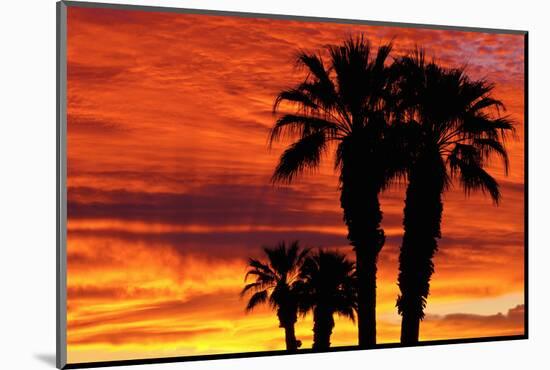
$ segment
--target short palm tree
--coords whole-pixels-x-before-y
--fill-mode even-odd
[[[379,47],[376,54],[372,53],[370,43],[361,36],[354,39],[349,39],[339,46],[327,46],[329,59],[327,63],[320,54],[299,53],[297,64],[307,72],[304,81],[293,88],[281,92],[275,100],[274,112],[280,111],[280,104],[284,102],[295,111],[280,116],[271,131],[271,143],[285,135],[297,139],[282,154],[273,176],[273,182],[292,182],[297,175],[318,167],[324,154],[335,148],[335,168],[340,178],[340,203],[348,230],[348,239],[356,254],[358,285],[358,331],[360,348],[372,346],[376,343],[376,267],[378,255],[385,241],[385,236],[381,226],[382,215],[378,196],[394,175],[388,146],[385,137],[389,122],[393,99],[391,74],[386,62],[392,48],[390,44]]]
[[[299,283],[300,299],[300,311],[305,315],[308,311],[313,311],[314,328],[313,349],[320,350],[327,350],[330,346],[330,339],[334,325],[334,313],[354,320],[357,306],[356,295],[356,279],[354,263],[348,260],[343,253],[320,251],[307,257],[301,269],[300,277],[303,281]]]
[[[276,247],[267,247],[263,249],[267,258],[266,262],[251,258],[248,263],[249,269],[245,276],[245,283],[249,276],[255,276],[255,281],[246,285],[240,295],[251,294],[246,307],[247,313],[260,304],[267,304],[276,311],[279,322],[279,326],[285,330],[286,350],[295,351],[301,345],[295,336],[295,324],[297,320],[298,302],[296,291],[296,283],[298,282],[300,269],[305,258],[310,250],[300,248],[299,243],[296,241],[287,246],[285,242],[280,242]]]
[[[430,280],[434,270],[433,258],[438,248],[438,240],[441,236],[441,222],[443,209],[442,194],[454,183],[458,183],[467,195],[476,190],[489,194],[497,205],[501,195],[498,182],[484,169],[492,155],[501,156],[507,173],[508,159],[504,144],[507,134],[513,131],[512,121],[498,113],[504,108],[502,103],[492,97],[493,85],[484,80],[472,80],[465,73],[464,69],[444,69],[435,62],[426,62],[423,51],[418,51],[397,60],[393,67],[400,77],[399,85],[401,119],[408,123],[408,135],[402,142],[408,149],[409,156],[408,182],[404,212],[404,235],[400,251],[398,284],[401,293],[397,300],[398,311],[402,316],[401,342],[405,344],[418,343],[420,322],[423,318],[429,292]]]

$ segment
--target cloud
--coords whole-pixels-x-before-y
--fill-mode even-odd
[[[422,338],[438,339],[447,337],[441,333],[457,333],[456,338],[465,338],[485,336],[519,335],[524,333],[524,317],[525,319],[524,305],[519,305],[510,309],[505,314],[499,313],[492,315],[478,315],[458,313],[441,316],[428,315],[422,323]]]
[[[107,134],[111,135],[116,134],[126,133],[130,131],[130,127],[124,127],[120,124],[114,122],[110,120],[99,117],[87,116],[82,116],[68,115],[67,120],[67,125],[73,134],[77,133],[81,135],[102,135]]]
[[[121,331],[115,331],[108,333],[99,333],[75,336],[77,337],[68,341],[69,345],[85,345],[91,343],[96,344],[101,344],[114,346],[121,345],[126,345],[134,343],[138,343],[141,345],[146,345],[152,343],[159,343],[179,341],[188,341],[202,335],[219,332],[221,329],[179,330],[164,330],[157,327],[144,327],[142,328],[128,328]]]
[[[127,68],[119,66],[91,66],[83,64],[69,62],[67,66],[67,81],[76,81],[87,86],[90,84],[101,84],[103,85],[111,83],[113,79],[121,75],[127,71]]]
[[[152,288],[132,287],[110,286],[79,285],[75,286],[68,286],[67,291],[68,299],[80,302],[88,301],[92,301],[96,303],[100,301],[106,302],[115,301],[122,299],[126,300],[149,299],[161,296],[166,296],[174,293],[168,289],[158,289]]]
[[[155,319],[167,319],[190,315],[193,317],[200,315],[200,310],[208,310],[213,307],[216,312],[223,310],[228,314],[242,311],[242,305],[235,307],[226,307],[223,309],[212,304],[215,302],[220,302],[235,301],[238,296],[235,292],[219,294],[198,295],[189,300],[179,300],[163,301],[154,303],[138,304],[123,311],[108,312],[101,312],[94,315],[92,319],[73,320],[69,323],[70,329],[76,330],[104,325],[121,324],[133,323]],[[187,324],[192,325],[189,321]],[[201,323],[196,324],[201,325]]]
[[[88,237],[96,240],[103,238],[119,240],[126,242],[137,242],[146,243],[152,246],[159,245],[169,245],[181,255],[196,255],[207,256],[213,259],[246,258],[251,255],[257,255],[263,246],[274,246],[280,241],[291,241],[298,240],[302,245],[314,247],[321,246],[339,246],[348,244],[344,235],[325,233],[297,231],[290,229],[285,231],[259,231],[237,232],[222,232],[208,231],[197,233],[141,233],[118,231],[83,231],[71,232],[71,236],[82,239]]]
[[[107,191],[85,187],[69,187],[68,192],[68,218],[73,219],[112,219],[152,221],[177,224],[240,225],[270,225],[274,226],[323,225],[338,225],[341,219],[340,212],[317,212],[308,210],[310,202],[315,201],[316,194],[307,194],[290,188],[283,191],[278,191],[269,185],[260,186],[228,184],[206,184],[187,193],[176,194],[167,193],[134,192],[121,189]],[[144,174],[142,176],[155,176],[155,174]],[[337,191],[333,190],[334,195],[337,196]],[[160,175],[159,180],[164,179]]]

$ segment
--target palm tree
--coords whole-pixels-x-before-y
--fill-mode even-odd
[[[495,154],[502,157],[506,173],[508,169],[508,159],[504,144],[507,134],[513,130],[512,122],[508,118],[500,116],[500,110],[504,109],[503,104],[491,96],[494,86],[486,81],[469,79],[463,68],[445,69],[434,62],[426,63],[423,51],[418,51],[397,60],[393,67],[400,77],[399,86],[401,120],[408,122],[408,134],[405,142],[410,156],[404,215],[404,235],[400,251],[398,284],[401,292],[397,300],[398,311],[402,318],[401,343],[414,344],[418,342],[420,321],[424,318],[424,311],[429,293],[430,280],[434,270],[433,258],[438,248],[438,241],[441,237],[442,195],[453,183],[459,184],[468,195],[476,189],[489,194],[495,204],[499,202],[501,195],[498,182],[484,169],[490,159]]]
[[[340,188],[340,200],[344,221],[348,229],[347,237],[356,254],[358,285],[358,331],[360,348],[372,346],[376,343],[376,265],[378,255],[385,241],[385,236],[381,226],[382,215],[378,195],[394,175],[390,161],[393,157],[389,155],[385,139],[391,112],[392,92],[391,74],[386,62],[392,48],[391,43],[378,48],[376,55],[372,55],[370,43],[361,36],[346,41],[340,46],[326,46],[329,58],[327,64],[320,54],[299,53],[297,64],[307,71],[304,81],[293,88],[280,92],[274,103],[274,112],[278,112],[282,101],[294,108],[294,112],[283,114],[276,122],[270,134],[270,143],[286,135],[297,139],[282,154],[272,177],[273,182],[292,182],[298,174],[318,168],[322,156],[335,147],[335,170],[339,172]]]
[[[297,320],[298,303],[296,289],[300,269],[304,260],[308,254],[309,250],[300,248],[299,244],[296,240],[288,246],[283,241],[274,247],[267,247],[263,249],[267,258],[267,263],[253,258],[249,259],[249,269],[245,276],[245,283],[249,276],[255,276],[255,281],[246,285],[242,291],[241,296],[253,291],[246,307],[247,312],[252,311],[256,306],[266,303],[277,311],[277,316],[279,320],[279,326],[285,330],[286,350],[291,351],[296,351],[302,343],[295,338],[295,324]]]
[[[356,280],[354,263],[348,260],[343,253],[319,251],[319,252],[306,258],[301,270],[300,276],[303,281],[299,283],[300,299],[300,311],[305,315],[308,311],[313,311],[314,328],[313,349],[320,350],[327,350],[330,346],[330,338],[335,324],[333,316],[335,313],[354,320],[356,307]]]

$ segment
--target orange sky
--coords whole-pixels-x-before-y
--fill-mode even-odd
[[[485,77],[496,83],[495,95],[503,100],[517,125],[517,139],[509,143],[511,170],[506,178],[497,162],[491,171],[501,182],[503,199],[498,209],[481,194],[467,199],[458,187],[445,194],[443,233],[425,319],[421,326],[421,340],[523,334],[523,73],[523,36],[260,19],[68,7],[68,361],[76,362],[284,349],[284,335],[273,313],[264,308],[245,315],[245,302],[239,298],[248,256],[260,257],[260,245],[298,239],[305,245],[338,248],[350,253],[338,200],[337,183],[330,157],[316,174],[304,176],[293,185],[272,187],[268,182],[285,142],[267,150],[267,133],[274,120],[270,110],[277,92],[298,82],[303,76],[292,67],[297,49],[314,50],[362,31],[375,45],[395,38],[395,56],[419,44],[446,65],[466,65],[471,77]],[[400,320],[395,308],[398,247],[402,236],[401,224],[404,188],[395,187],[381,197],[387,241],[380,255],[378,281],[378,342],[398,342]],[[332,340],[333,345],[356,345],[355,324],[338,318]],[[310,348],[312,339],[310,315],[297,324],[297,336]]]

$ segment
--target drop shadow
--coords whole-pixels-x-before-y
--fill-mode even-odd
[[[47,354],[34,354],[34,357],[44,363],[50,366],[55,367],[56,367],[56,355],[54,354],[49,353]]]

